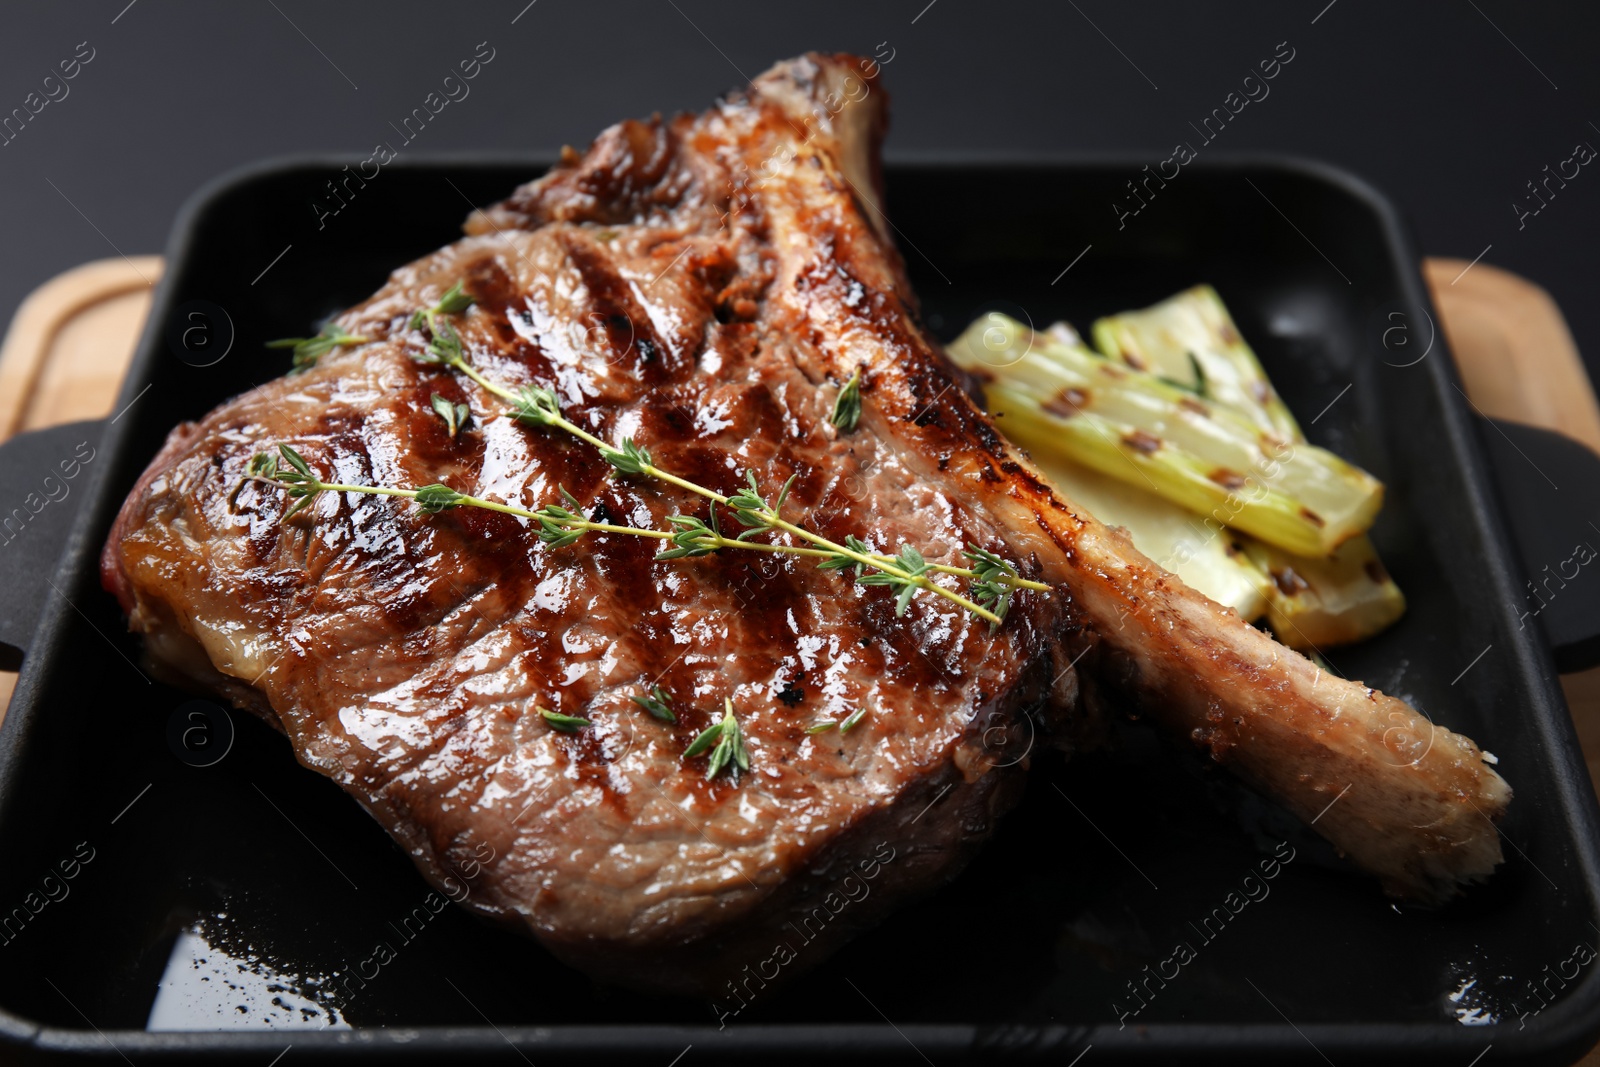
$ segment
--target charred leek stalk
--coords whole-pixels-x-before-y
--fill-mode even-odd
[[[1148,308],[1096,320],[1090,333],[1095,347],[1107,357],[1179,382],[1216,402],[1252,418],[1260,428],[1288,441],[1305,440],[1295,418],[1274,390],[1253,350],[1243,339],[1221,299],[1211,285],[1199,285]]]
[[[1267,610],[1272,583],[1266,571],[1246,553],[1244,536],[1225,529],[1219,533],[1206,529],[1197,514],[1145,490],[1136,489],[1106,475],[1068,460],[1057,452],[1038,449],[1033,451],[1034,462],[1054,485],[1104,523],[1123,528],[1141,552],[1217,603],[1232,608],[1248,621],[1261,617]]]
[[[1272,387],[1257,357],[1242,337],[1218,293],[1202,284],[1149,308],[1098,320],[1091,331],[1097,347],[1106,355],[1188,384],[1203,380],[1206,395],[1252,419],[1262,429],[1279,434],[1298,446],[1305,439],[1300,427]],[[1300,558],[1248,537],[1240,539],[1251,561],[1269,576],[1267,619],[1282,642],[1301,649],[1349,643],[1373,635],[1395,622],[1405,611],[1405,596],[1388,574],[1366,534],[1345,541],[1329,558]],[[1195,585],[1181,569],[1179,575]]]
[[[1405,612],[1405,597],[1383,566],[1371,541],[1363,535],[1342,545],[1330,558],[1311,559],[1297,558],[1251,538],[1241,538],[1247,556],[1268,574],[1272,581],[1267,600],[1266,619],[1282,643],[1303,650],[1329,647],[1361,640],[1387,628]]]
[[[1261,429],[1251,417],[1200,397],[1195,390],[1096,354],[1061,337],[1037,333],[1005,316],[991,315],[975,323],[948,348],[955,362],[983,378],[989,403],[1007,437],[1037,452],[1056,448],[1075,461],[1137,487],[1146,488],[1201,515],[1205,527],[1240,529],[1299,556],[1325,556],[1369,527],[1382,503],[1382,483],[1331,453],[1303,443],[1296,444]]]

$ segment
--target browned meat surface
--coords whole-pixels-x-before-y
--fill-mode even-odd
[[[1469,741],[1444,730],[1407,749],[1428,724],[1403,703],[1324,674],[1151,564],[1122,536],[1050,492],[968,398],[916,319],[915,301],[876,207],[885,95],[852,56],[789,61],[702,115],[622,124],[468,225],[468,237],[397,271],[378,293],[337,320],[369,343],[334,350],[308,373],[271,382],[176,430],[127,501],[105,550],[104,575],[155,659],[281,724],[303,763],[341,783],[406,847],[429,878],[495,848],[469,905],[530,931],[558,955],[606,979],[680,992],[721,988],[784,921],[800,921],[851,871],[878,858],[872,895],[826,927],[830,944],[957,871],[1016,797],[1025,769],[999,740],[1034,708],[1065,743],[1091,735],[1100,691],[1135,701],[1309,820],[1322,832],[1398,894],[1439,900],[1501,858],[1493,825],[1510,792]],[[787,514],[837,541],[856,533],[884,552],[914,543],[932,560],[959,565],[967,541],[994,549],[1055,589],[1021,593],[998,630],[925,592],[898,618],[892,593],[788,557],[737,553],[653,563],[656,542],[603,534],[551,551],[523,519],[464,508],[429,517],[401,500],[332,492],[286,523],[283,492],[252,482],[232,496],[252,455],[288,441],[328,480],[393,487],[433,483],[533,508],[557,501],[561,485],[613,521],[661,529],[672,512],[705,513],[703,499],[609,469],[586,444],[503,416],[507,406],[460,375],[413,359],[427,341],[407,320],[459,280],[476,303],[457,319],[472,362],[496,380],[552,387],[573,420],[607,440],[635,437],[663,467],[730,494],[752,469],[768,494],[796,474]],[[709,781],[683,750],[730,698],[747,737],[751,771]],[[858,367],[865,370],[860,428],[844,435],[827,420],[839,388]],[[471,405],[473,425],[453,438],[428,403],[433,392]],[[658,722],[629,699],[658,684],[674,697],[678,723]],[[866,710],[854,730],[807,735],[808,724]],[[538,706],[594,722],[573,734],[552,730]]]

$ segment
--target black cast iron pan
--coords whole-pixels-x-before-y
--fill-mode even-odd
[[[366,1056],[673,1061],[838,1056],[942,1062],[998,1056],[1170,1060],[1444,1063],[1567,1063],[1600,1035],[1600,980],[1596,980],[1596,806],[1555,673],[1600,662],[1600,566],[1574,566],[1576,544],[1600,544],[1600,459],[1555,434],[1477,419],[1468,408],[1394,209],[1362,182],[1325,167],[1272,156],[1197,159],[1130,217],[1126,186],[1146,161],[1115,159],[902,163],[887,167],[888,207],[932,330],[948,338],[982,310],[1005,310],[1040,325],[1144,305],[1202,280],[1217,286],[1293,410],[1317,417],[1309,435],[1377,474],[1390,489],[1374,538],[1412,607],[1390,632],[1330,656],[1338,671],[1399,695],[1496,754],[1517,795],[1503,826],[1507,862],[1491,881],[1439,912],[1397,908],[1292,819],[1132,723],[1110,749],[1065,761],[1038,755],[1025,800],[966,874],[793,983],[737,1006],[599,990],[528,943],[448,909],[415,931],[403,923],[427,891],[405,855],[337,786],[297,766],[286,742],[261,725],[150,681],[114,600],[99,589],[96,558],[118,506],[171,427],[286,369],[263,345],[366,297],[392,268],[455,238],[464,215],[540,172],[540,160],[469,159],[390,163],[331,216],[312,207],[347,160],[273,163],[214,183],[186,207],[115,419],[29,434],[0,447],[0,506],[28,513],[0,538],[0,640],[24,671],[0,736],[0,1038],[20,1054],[150,1061],[230,1054],[263,1064],[292,1044],[293,1062]],[[1295,856],[1224,928],[1197,926],[1273,851]],[[156,1004],[157,988],[185,971],[237,987],[208,1003]],[[324,1022],[328,983],[351,971],[370,976],[336,1011],[346,1030],[259,1028]],[[24,502],[50,475],[58,484],[37,512]],[[1562,578],[1531,600],[1549,567]],[[1173,974],[1176,943],[1194,952]]]

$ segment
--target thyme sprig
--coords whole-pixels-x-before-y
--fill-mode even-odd
[[[735,768],[739,771],[749,771],[750,763],[741,728],[735,718],[730,697],[725,699],[725,716],[701,732],[685,750],[682,756],[685,760],[695,758],[709,750],[711,754],[705,778],[710,781],[726,768]]]
[[[370,341],[367,337],[350,333],[336,322],[329,322],[316,336],[308,338],[284,338],[267,342],[266,347],[271,349],[292,348],[292,374],[304,373],[316,365],[321,356],[338,347],[359,345]]]
[[[285,521],[325,492],[379,495],[411,500],[423,513],[434,514],[460,507],[475,507],[530,520],[538,524],[540,541],[552,548],[565,547],[590,532],[619,534],[673,542],[676,547],[657,554],[657,560],[703,555],[725,548],[825,557],[831,555],[825,550],[740,541],[695,518],[676,515],[668,517],[676,531],[653,530],[593,520],[584,514],[580,505],[564,487],[560,490],[567,506],[552,504],[533,510],[461,493],[440,483],[411,489],[326,482],[317,477],[306,460],[288,444],[279,444],[277,458],[265,453],[254,456],[247,473],[229,499],[232,504],[246,481],[258,482],[286,491],[294,503],[284,516]]]
[[[283,517],[285,522],[325,492],[379,495],[412,500],[423,513],[434,514],[466,505],[527,519],[539,524],[539,540],[552,549],[566,547],[592,531],[671,541],[674,546],[655,555],[657,561],[706,555],[725,548],[813,557],[826,569],[855,568],[858,573],[868,566],[876,570],[857,579],[864,584],[897,588],[897,614],[903,614],[916,590],[929,587],[925,575],[933,569],[913,546],[905,546],[899,557],[884,557],[869,553],[865,544],[852,537],[847,551],[743,540],[744,534],[731,538],[721,533],[713,509],[711,523],[693,516],[669,515],[672,531],[653,530],[591,520],[564,486],[561,491],[567,506],[550,504],[535,510],[479,498],[437,483],[412,489],[324,482],[313,473],[308,463],[289,444],[279,444],[279,458],[260,453],[252,459],[247,474],[229,498],[234,503],[245,481],[257,481],[286,491],[293,503]],[[945,596],[997,625],[1003,618],[1013,591],[992,575],[1015,575],[1003,560],[975,547],[965,555],[978,560],[985,576],[973,585],[976,599],[994,608],[982,607],[936,585]]]

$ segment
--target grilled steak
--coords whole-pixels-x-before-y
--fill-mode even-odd
[[[105,551],[103,576],[164,670],[222,693],[282,727],[303,763],[341,783],[405,847],[431,881],[494,848],[468,905],[531,932],[560,957],[596,975],[638,987],[714,991],[772,943],[770,931],[825,909],[847,876],[872,870],[873,892],[823,925],[803,967],[903,898],[952,877],[1015,799],[1028,764],[1009,741],[1038,724],[1065,746],[1093,737],[1100,693],[1135,702],[1306,818],[1396,894],[1439,900],[1501,859],[1493,825],[1510,792],[1469,740],[1429,725],[1402,702],[1324,674],[1138,555],[1126,538],[1054,493],[997,433],[917,321],[915,301],[877,205],[885,97],[867,61],[815,55],[782,64],[702,115],[621,124],[467,225],[468,237],[397,271],[378,293],[336,320],[362,342],[334,348],[307,372],[268,383],[175,430],[125,504]],[[673,513],[708,515],[705,501],[660,482],[613,472],[592,447],[554,430],[518,423],[501,400],[451,369],[418,361],[429,340],[411,318],[459,282],[475,303],[456,318],[470,362],[496,381],[553,388],[573,422],[607,441],[635,438],[662,468],[731,495],[751,472],[768,495],[794,476],[785,513],[838,542],[856,534],[881,552],[915,544],[931,561],[960,566],[968,543],[994,550],[1054,589],[1020,592],[997,628],[924,591],[898,616],[894,593],[800,558],[737,551],[656,563],[657,542],[600,532],[552,550],[528,520],[464,507],[431,516],[401,499],[329,492],[289,520],[282,490],[244,479],[252,456],[287,441],[329,482],[398,487],[442,482],[463,493],[537,509],[567,490],[604,521],[662,530]],[[711,779],[684,751],[728,701],[744,731],[751,768]],[[864,414],[852,433],[829,422],[838,390],[859,369]],[[471,407],[471,423],[455,435],[429,405],[433,393]],[[675,723],[652,717],[632,699],[658,686],[671,697]],[[553,729],[539,708],[590,721],[572,733]],[[852,729],[807,733],[813,723],[860,714]]]

